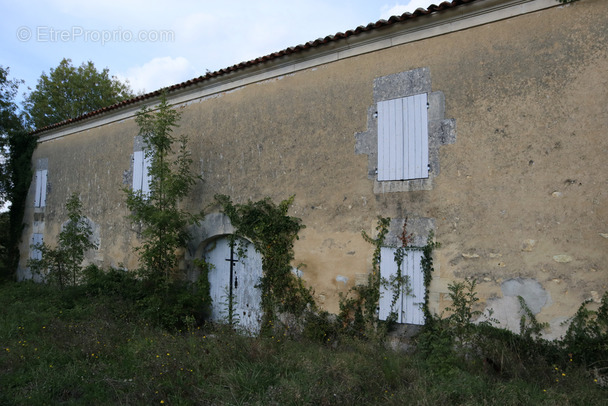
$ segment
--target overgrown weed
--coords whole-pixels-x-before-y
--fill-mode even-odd
[[[605,404],[606,392],[574,361],[556,371],[552,364],[535,364],[513,349],[520,345],[515,337],[496,336],[494,343],[508,342],[503,350],[525,367],[514,372],[497,372],[475,359],[462,359],[460,353],[453,352],[454,361],[449,366],[453,373],[443,373],[439,355],[434,360],[422,351],[412,354],[391,351],[378,341],[365,340],[337,333],[335,343],[320,345],[319,337],[266,335],[251,337],[240,335],[228,326],[186,325],[181,329],[167,329],[149,320],[133,317],[133,298],[107,306],[115,296],[82,291],[70,293],[71,308],[65,307],[67,289],[61,292],[49,286],[30,283],[8,283],[0,286],[0,305],[3,309],[0,319],[0,403],[8,405],[34,404],[180,404],[260,404],[292,405],[375,404],[398,405],[412,403],[425,405],[442,404]],[[432,351],[443,351],[454,347],[440,341]],[[497,354],[500,347],[493,345]]]

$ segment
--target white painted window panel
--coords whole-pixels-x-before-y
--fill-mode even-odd
[[[404,134],[404,121],[402,118],[402,113],[404,109],[403,103],[404,99],[398,99],[394,101],[392,108],[392,122],[391,127],[394,123],[394,128],[392,132],[391,143],[393,143],[393,147],[391,152],[390,169],[390,176],[393,180],[399,178],[404,173],[405,167],[404,169],[405,162],[403,158],[406,147],[405,143],[407,139],[399,134]]]
[[[146,157],[145,151],[135,151],[133,159],[133,182],[132,187],[133,191],[141,191],[145,195],[149,195],[150,189],[151,177],[149,173],[149,168],[151,161],[151,157]]]
[[[392,310],[397,313],[397,323],[403,323],[420,325],[424,324],[424,316],[422,308],[425,290],[424,283],[424,278],[421,265],[422,251],[418,250],[407,250],[407,256],[403,258],[402,271],[402,275],[409,278],[410,295],[402,291],[397,300]],[[397,265],[394,258],[395,248],[381,247],[381,261],[380,265],[381,273],[381,277],[388,281],[392,276],[396,276],[397,272]],[[379,302],[379,320],[386,320],[389,316],[391,312],[391,305],[393,298],[393,292],[389,291],[385,286],[381,286],[380,292],[381,296]]]
[[[147,196],[151,193],[150,192],[151,177],[149,172],[149,168],[151,163],[151,157],[147,157],[144,155],[143,163],[142,168],[142,184],[141,189],[143,194]]]
[[[424,303],[425,288],[424,285],[424,276],[422,270],[421,263],[423,252],[418,250],[410,250],[407,257],[404,260],[404,267],[407,268],[407,274],[409,278],[411,293],[404,297],[404,304],[403,308],[406,310],[403,316],[404,322],[408,324],[423,325],[424,323],[424,316],[422,307]]]
[[[36,171],[35,180],[35,193],[34,206],[36,207],[40,207],[40,191],[41,175],[41,171]]]
[[[32,247],[30,247],[30,259],[39,260],[43,259],[42,258],[42,254],[40,250]],[[31,245],[39,244],[42,244],[43,240],[43,234],[39,233],[34,233],[32,234]]]
[[[388,141],[389,137],[385,136],[387,132],[386,126],[389,122],[389,120],[385,119],[386,113],[385,111],[388,106],[384,102],[379,102],[377,106],[378,110],[378,162],[377,175],[378,181],[386,180],[388,176],[387,172],[388,168],[385,164],[387,160],[386,158],[388,149],[386,145]]]
[[[42,170],[41,173],[41,179],[40,200],[40,207],[46,207],[47,184],[48,170]]]
[[[378,102],[378,181],[417,179],[428,177],[428,127],[427,94],[423,93],[414,96]]]
[[[425,93],[407,98],[408,105],[406,109],[407,117],[407,121],[410,128],[407,137],[410,144],[410,148],[408,154],[408,171],[405,175],[416,179],[428,177],[428,124],[427,95]]]
[[[144,163],[144,151],[135,151],[133,159],[133,178],[132,191],[138,191],[142,190],[143,171]]]
[[[397,266],[394,260],[394,254],[395,250],[393,248],[381,247],[381,259],[380,266],[381,278],[388,281],[393,276],[397,274]],[[379,320],[385,320],[389,317],[391,310],[392,294],[382,283],[380,288],[379,311]]]
[[[35,201],[34,203],[35,207],[45,207],[46,203],[46,196],[47,182],[48,170],[36,170],[35,195]]]

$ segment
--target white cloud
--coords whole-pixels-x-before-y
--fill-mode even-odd
[[[189,43],[194,43],[208,40],[211,34],[215,33],[221,26],[221,23],[218,17],[207,13],[193,13],[181,18],[176,19],[174,30],[179,33],[179,40]]]
[[[196,71],[192,65],[186,58],[182,57],[173,58],[169,57],[155,58],[141,66],[129,68],[126,73],[115,75],[122,81],[128,80],[132,89],[137,93],[142,92],[151,92],[167,86],[173,85],[193,78],[197,75]]]
[[[381,10],[381,19],[387,19],[394,15],[399,16],[406,12],[413,13],[416,9],[421,8],[426,9],[432,4],[436,4],[437,2],[433,3],[433,0],[411,0],[405,4],[396,3],[392,6],[388,5],[384,5]]]

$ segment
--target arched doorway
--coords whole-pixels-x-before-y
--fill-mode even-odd
[[[207,243],[203,251],[204,259],[213,266],[208,275],[212,302],[212,311],[211,316],[212,320],[220,322],[230,322],[253,334],[257,334],[260,329],[262,318],[260,280],[262,276],[262,258],[249,241],[224,235]]]

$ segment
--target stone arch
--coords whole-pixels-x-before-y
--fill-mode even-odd
[[[212,304],[211,320],[222,322],[228,321],[250,333],[257,334],[260,329],[262,318],[260,280],[263,274],[262,269],[262,258],[250,241],[240,237],[236,239],[236,247],[233,239],[235,230],[226,215],[219,213],[215,213],[207,216],[203,222],[191,227],[191,239],[188,245],[186,255],[189,266],[188,278],[195,281],[200,275],[200,271],[194,265],[194,259],[202,258],[214,265],[208,274],[210,285]]]
[[[202,258],[206,245],[212,241],[223,236],[235,234],[235,229],[226,215],[222,213],[210,213],[205,216],[204,220],[189,227],[190,238],[188,242],[184,256],[186,266],[187,276],[189,280],[193,281],[197,279],[201,272],[193,265],[193,260],[197,258]]]

